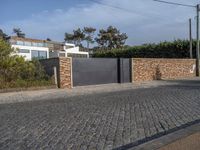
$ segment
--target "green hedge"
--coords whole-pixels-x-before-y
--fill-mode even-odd
[[[146,44],[139,46],[135,46],[127,48],[121,49],[109,50],[105,51],[98,51],[93,54],[93,57],[115,58],[158,58],[189,58],[189,41],[187,40],[176,40],[172,42],[161,42],[157,44]],[[195,50],[196,52],[196,43],[197,42],[193,41],[193,56],[196,57]]]

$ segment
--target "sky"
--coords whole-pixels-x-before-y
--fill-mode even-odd
[[[71,33],[75,29],[84,27],[85,26],[90,26],[98,29],[106,28],[111,25],[116,27],[123,33],[127,33],[128,37],[129,37],[126,44],[131,45],[138,45],[146,43],[155,43],[166,40],[171,41],[175,39],[187,39],[189,35],[189,18],[192,18],[193,36],[195,39],[195,22],[196,10],[188,7],[176,6],[159,3],[152,0],[0,0],[0,28],[9,35],[13,35],[12,28],[20,28],[26,35],[26,37],[42,39],[49,38],[56,41],[64,41],[64,32]],[[200,0],[169,0],[167,1],[196,5]]]

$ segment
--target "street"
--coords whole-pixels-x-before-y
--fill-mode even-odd
[[[114,91],[65,97],[58,98],[47,100],[27,101],[15,103],[8,103],[0,104],[0,149],[4,150],[7,149],[75,149],[120,149],[132,148],[128,146],[132,143],[133,146],[163,135],[174,129],[178,128],[186,124],[191,124],[196,121],[200,120],[200,81],[182,81],[178,84],[161,85],[156,87],[141,88],[135,89],[128,89],[121,91]]]

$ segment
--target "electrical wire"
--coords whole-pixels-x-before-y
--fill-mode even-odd
[[[157,2],[164,3],[174,5],[176,5],[188,7],[195,7],[197,6],[185,4],[173,2],[171,2],[160,0],[152,0]]]
[[[131,10],[117,6],[108,4],[95,0],[88,0],[90,1],[98,4],[112,8],[121,10],[131,13],[136,13]]]

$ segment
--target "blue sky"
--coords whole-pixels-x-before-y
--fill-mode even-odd
[[[193,34],[195,28],[195,9],[185,7],[168,5],[155,2],[151,0],[95,0],[108,5],[112,5],[121,7],[129,11],[112,8],[95,3],[90,0],[1,0],[0,11],[0,28],[4,30],[7,34],[12,35],[12,29],[15,27],[19,27],[24,33],[25,31],[27,37],[44,39],[49,38],[53,40],[63,41],[65,32],[72,32],[72,30],[79,27],[90,26],[94,27],[98,29],[105,28],[110,25],[116,26],[118,28],[123,32],[127,33],[129,37],[126,44],[133,45],[137,45],[145,43],[156,42],[167,40],[173,40],[179,38],[185,39],[188,38],[188,20],[191,16],[193,23]],[[178,2],[195,5],[197,4],[199,0],[176,0]],[[175,1],[173,0],[167,0],[170,1]],[[192,35],[195,37],[195,34]]]

